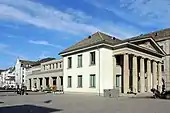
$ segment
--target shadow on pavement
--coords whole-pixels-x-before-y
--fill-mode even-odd
[[[0,107],[0,113],[48,113],[55,112],[64,111],[61,109],[55,109],[43,107],[31,105],[19,105],[15,106],[10,106],[4,107]]]
[[[131,97],[129,98],[138,99],[156,99],[152,96],[140,96],[142,97],[138,96],[140,97]]]

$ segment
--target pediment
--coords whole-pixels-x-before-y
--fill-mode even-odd
[[[147,38],[149,39],[143,39],[139,40],[129,41],[133,44],[138,45],[138,46],[143,48],[149,51],[154,52],[161,53],[159,54],[165,55],[166,54],[159,46],[152,38]]]
[[[156,48],[152,45],[150,41],[146,41],[148,42],[145,42],[142,44],[137,45],[148,49],[156,52],[158,51],[157,48]]]

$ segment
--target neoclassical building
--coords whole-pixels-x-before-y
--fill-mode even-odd
[[[104,89],[118,89],[122,93],[126,93],[130,91],[137,93],[149,92],[151,88],[158,88],[160,91],[162,88],[162,59],[166,54],[165,52],[151,36],[146,36],[130,38],[125,40],[121,40],[103,33],[101,32],[96,32],[83,40],[59,53],[63,58],[63,65],[64,63],[63,72],[64,74],[63,79],[63,83],[64,91],[67,92],[88,93],[103,94]]]
[[[164,29],[157,31],[156,31],[146,34],[141,35],[136,37],[136,38],[143,37],[152,37],[159,45],[166,53],[165,57],[163,57],[162,72],[163,72],[162,75],[163,73],[163,78],[165,81],[166,89],[169,90],[170,90],[170,28],[166,28],[168,29]]]
[[[57,90],[62,90],[63,88],[63,63],[62,59],[57,60],[55,59],[50,59],[49,58],[42,60],[38,61],[31,65],[31,67],[27,68],[26,73],[27,77],[26,75],[26,79],[27,89],[29,90],[33,90],[31,89],[35,88],[39,90],[42,88],[42,89],[46,89],[48,87],[53,87],[55,85],[57,88]]]

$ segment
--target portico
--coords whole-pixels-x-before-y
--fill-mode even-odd
[[[121,71],[122,71],[120,79],[120,81],[122,81],[118,88],[119,88],[121,93],[125,93],[130,92],[139,93],[150,92],[150,89],[153,88],[158,88],[161,92],[162,86],[162,69],[161,64],[162,62],[161,55],[157,53],[150,51],[151,52],[147,52],[147,50],[141,50],[137,48],[136,49],[129,47],[126,46],[113,50],[113,71],[117,71],[116,67],[119,66],[121,67]],[[114,78],[113,76],[114,81],[113,85],[116,86],[117,82],[118,82],[115,77],[117,76],[116,73],[113,73]]]

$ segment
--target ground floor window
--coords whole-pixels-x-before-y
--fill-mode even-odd
[[[96,86],[96,75],[95,74],[91,74],[90,77],[90,88],[95,88]]]
[[[82,75],[78,75],[78,86],[76,87],[81,88],[82,88]]]
[[[116,87],[119,88],[120,86],[120,75],[116,75]]]
[[[72,76],[68,76],[68,88],[71,88],[72,86]]]

